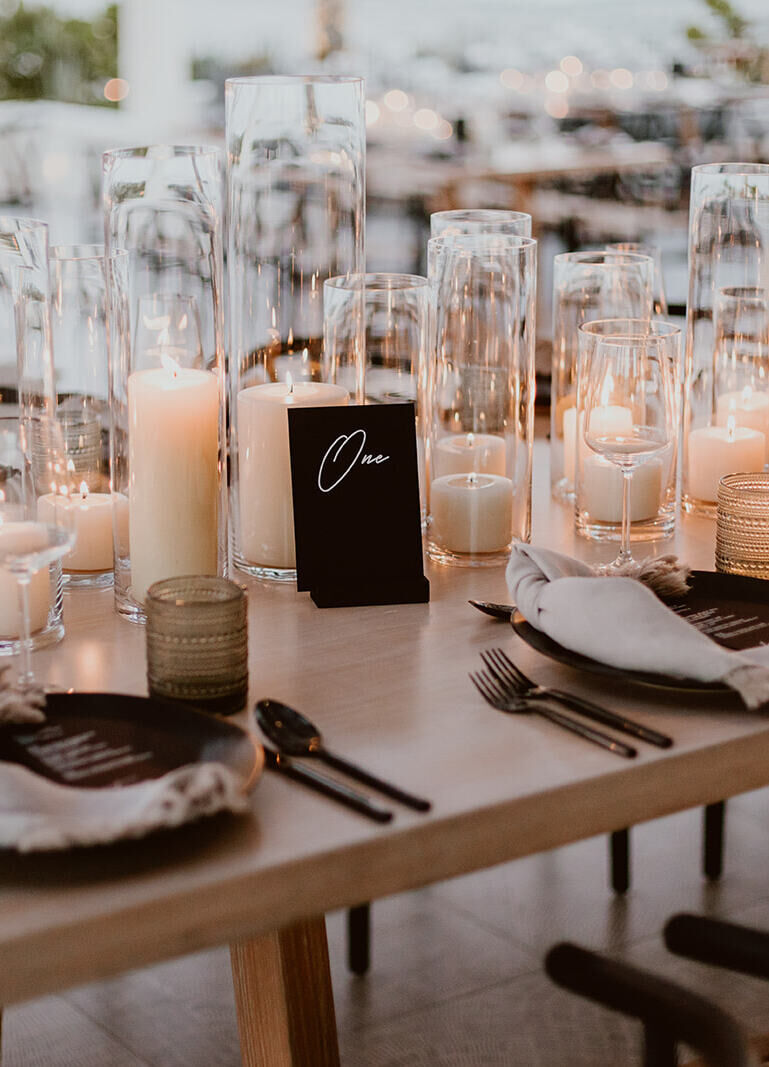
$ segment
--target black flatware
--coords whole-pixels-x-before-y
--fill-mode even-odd
[[[281,754],[295,757],[310,756],[318,758],[328,765],[379,792],[415,810],[422,812],[430,810],[431,805],[429,801],[406,792],[332,753],[323,746],[322,737],[319,730],[306,716],[281,702],[264,698],[256,703],[256,717],[262,731],[276,746]]]
[[[509,622],[515,610],[513,605],[495,603],[470,599],[468,602],[479,611],[494,618]]]
[[[313,769],[296,764],[288,757],[264,746],[265,768],[279,773],[335,800],[353,810],[377,822],[384,823],[392,820],[393,812],[380,807],[361,794],[340,783],[321,774]]]

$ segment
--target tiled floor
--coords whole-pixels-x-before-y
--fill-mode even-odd
[[[664,952],[658,934],[665,917],[678,910],[692,910],[769,927],[769,789],[729,802],[726,869],[720,884],[710,886],[700,877],[700,812],[689,812],[638,827],[633,832],[633,887],[624,899],[614,899],[606,884],[606,839],[592,840],[375,904],[373,966],[366,979],[351,978],[344,963],[344,915],[329,916],[328,927],[343,1067],[488,1067],[495,1065],[594,1067],[631,1062],[639,1040],[635,1026],[556,989],[542,973],[541,960],[547,946],[566,938],[615,953],[715,996],[754,1030],[769,1031],[769,985],[675,960]],[[7,1010],[3,1032],[3,1067],[236,1067],[240,1063],[227,950],[216,950]]]

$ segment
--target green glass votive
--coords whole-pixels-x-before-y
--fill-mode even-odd
[[[243,588],[228,579],[210,576],[182,576],[159,581],[149,587],[146,602],[147,677],[150,696],[188,702],[212,713],[231,714],[245,707],[248,688],[248,652],[247,597]]]

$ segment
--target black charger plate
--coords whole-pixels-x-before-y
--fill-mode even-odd
[[[667,601],[668,606],[724,647],[736,650],[742,650],[769,643],[769,582],[759,579],[710,571],[692,571],[690,583],[691,587],[686,596]],[[527,622],[523,615],[516,609],[511,620],[514,630],[526,643],[544,655],[579,670],[584,670],[610,677],[644,685],[685,691],[730,692],[729,688],[718,683],[704,683],[656,673],[619,669],[567,649]]]

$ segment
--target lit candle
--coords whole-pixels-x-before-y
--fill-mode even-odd
[[[100,572],[111,570],[113,566],[112,519],[112,495],[103,493],[89,493],[87,484],[83,481],[80,486],[80,494],[71,498],[72,510],[76,539],[74,547],[64,560],[65,571]],[[38,499],[38,519],[42,522],[55,523],[55,494],[46,494]]]
[[[342,406],[348,404],[349,394],[342,386],[312,382],[288,382],[250,386],[238,393],[239,518],[241,554],[248,562],[259,566],[293,570],[296,566],[288,425],[288,408],[293,407]]]
[[[440,546],[456,553],[488,553],[504,550],[510,545],[512,538],[513,483],[511,479],[495,474],[468,473],[441,476],[433,480],[430,487],[431,539]]]
[[[219,379],[213,372],[180,367],[162,354],[163,367],[135,372],[128,377],[129,499],[129,532],[131,556],[131,593],[138,602],[144,601],[148,587],[157,580],[188,574],[217,574],[218,551]]]
[[[439,439],[436,443],[434,458],[434,466],[436,478],[451,474],[468,473],[472,472],[505,475],[506,469],[506,452],[504,438],[490,434],[469,432],[465,434],[451,435]]]
[[[734,415],[730,415],[725,427],[715,426],[701,427],[690,432],[688,442],[687,493],[696,499],[712,502],[716,502],[719,482],[724,475],[741,472],[757,472],[763,470],[766,445],[765,434],[753,429],[737,426]]]
[[[12,521],[0,524],[0,560],[8,554],[21,554],[48,546],[47,532],[41,524],[29,521]],[[22,621],[19,606],[18,579],[0,563],[0,638],[7,640],[19,639],[22,631]],[[46,626],[51,602],[51,583],[49,567],[45,566],[32,574],[29,587],[30,626],[32,634]]]
[[[620,434],[632,432],[633,425],[631,409],[624,406],[607,404],[591,410],[590,427],[592,433],[597,435]],[[576,406],[565,410],[563,417],[564,449],[564,476],[571,485],[575,483],[578,435],[577,430],[578,418]],[[583,425],[581,417],[578,422]]]
[[[587,455],[584,460],[581,473],[578,501],[580,509],[587,512],[592,521],[618,523],[622,521],[623,477],[621,469],[601,455]],[[630,521],[634,522],[652,519],[657,515],[661,504],[663,483],[663,462],[653,458],[634,468],[632,472],[630,494]]]
[[[763,433],[769,447],[769,393],[755,391],[749,384],[740,391],[725,393],[718,397],[716,421],[718,426],[725,426],[730,415],[734,417],[736,426],[749,428]]]

